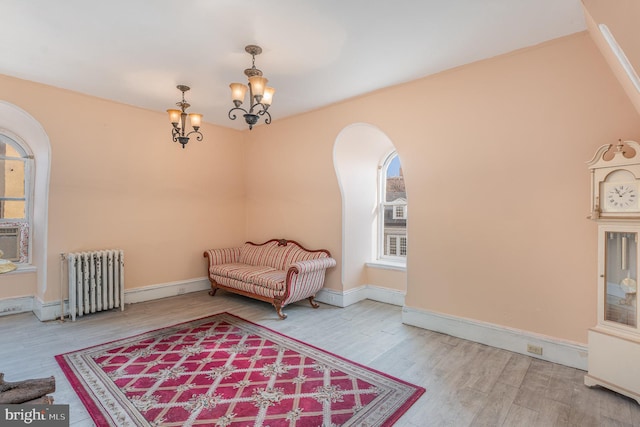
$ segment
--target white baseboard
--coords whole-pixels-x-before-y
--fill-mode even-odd
[[[0,300],[0,316],[15,314],[25,312],[29,312],[33,311],[33,304],[34,298],[31,296],[26,296],[24,297],[20,297]]]
[[[125,290],[125,305],[128,304],[142,302],[210,289],[210,281],[206,278],[202,277],[193,279],[160,284],[129,290]],[[0,301],[0,315],[8,314],[12,314],[25,311],[33,311],[40,321],[45,321],[54,320],[60,318],[61,309],[60,305],[60,301],[55,301],[44,303],[36,297],[25,297]],[[68,300],[65,300],[63,309],[66,316],[68,314]],[[20,300],[29,300],[27,308],[27,303]]]
[[[135,303],[153,300],[195,292],[210,289],[210,281],[205,277],[186,280],[171,282],[143,287],[130,290],[125,290],[125,304]]]
[[[40,321],[49,321],[59,319],[61,316],[61,310],[60,301],[43,302],[36,295],[33,299],[33,312]],[[67,314],[68,306],[68,301],[64,300],[62,310]]]
[[[367,299],[385,303],[402,307],[405,303],[406,292],[371,285],[367,285]]]
[[[404,306],[405,292],[371,285],[364,285],[357,288],[351,289],[344,292],[328,289],[323,289],[317,294],[315,299],[320,302],[340,307],[346,307],[363,300],[368,299],[399,306]]]
[[[476,342],[560,364],[580,369],[587,370],[587,346],[525,331],[501,326],[489,323],[447,315],[430,311],[404,307],[402,311],[402,320],[405,324],[443,333]],[[532,354],[526,351],[529,344],[542,348],[543,355]]]
[[[587,346],[525,331],[484,322],[437,313],[426,310],[420,310],[407,307],[403,307],[402,314],[402,320],[405,324],[443,333],[476,342],[580,369],[587,370]],[[345,307],[365,299],[369,299],[399,306],[404,306],[406,296],[403,292],[371,285],[366,285],[343,292],[327,289],[322,289],[315,298],[320,302],[340,307]],[[528,344],[542,348],[543,355],[539,355],[527,352]]]
[[[351,290],[344,292],[328,289],[321,289],[316,295],[315,300],[319,302],[343,308],[362,300],[366,299],[364,286],[360,288]]]

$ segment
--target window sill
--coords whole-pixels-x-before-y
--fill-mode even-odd
[[[383,260],[378,260],[374,261],[365,263],[367,267],[383,269],[391,270],[404,271],[406,272],[406,263],[398,262]]]
[[[23,265],[18,264],[17,269],[9,272],[3,273],[1,274],[4,275],[11,275],[29,273],[37,272],[37,268],[35,265],[27,264],[21,264]]]

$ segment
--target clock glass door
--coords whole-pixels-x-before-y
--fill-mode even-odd
[[[637,324],[637,281],[638,233],[632,232],[606,231],[605,236],[605,271],[604,320],[635,328]]]

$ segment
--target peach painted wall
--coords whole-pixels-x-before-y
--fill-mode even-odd
[[[341,260],[341,198],[331,156],[337,135],[351,123],[370,123],[390,137],[402,160],[410,208],[406,306],[483,321],[586,344],[588,328],[596,323],[596,225],[586,219],[589,209],[589,179],[586,163],[600,145],[622,139],[640,139],[639,116],[586,31],[534,47],[459,68],[287,119],[279,119],[274,105],[274,124],[255,128],[247,141],[247,228],[249,238],[260,240],[281,235],[330,250],[336,259]],[[327,287],[346,291],[336,268],[327,275]]]
[[[185,149],[171,141],[170,126],[165,114],[116,103],[18,79],[0,76],[0,98],[23,109],[40,122],[50,139],[52,156],[49,207],[47,273],[47,288],[43,295],[37,295],[44,301],[54,301],[59,299],[60,253],[107,248],[123,248],[125,253],[126,289],[206,277],[206,266],[202,253],[206,248],[241,244],[244,240],[245,228],[244,135],[240,132],[203,123],[204,141],[190,141]],[[3,291],[2,296],[23,295],[23,291],[0,276],[0,286],[13,291]],[[172,105],[174,93],[170,92],[166,103]]]
[[[594,41],[609,64],[612,71],[635,106],[636,110],[640,113],[640,92],[633,84],[603,36],[598,26],[602,24],[606,25],[634,69],[636,74],[640,74],[640,37],[638,37],[638,22],[640,22],[640,3],[636,0],[582,0],[588,29]]]
[[[407,272],[402,270],[367,266],[365,269],[366,277],[366,284],[373,285],[382,288],[390,289],[392,290],[406,292],[407,288]]]
[[[12,272],[3,274],[0,278],[0,300],[7,298],[12,298],[36,295],[37,289],[37,278],[35,272],[19,273]]]

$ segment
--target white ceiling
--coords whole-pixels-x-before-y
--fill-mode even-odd
[[[579,0],[269,0],[0,0],[2,23],[0,27],[0,73],[163,112],[181,98],[176,84],[187,84],[193,89],[185,97],[193,105],[189,111],[202,113],[206,122],[238,129],[247,128],[241,117],[233,123],[226,115],[232,105],[228,85],[232,82],[247,82],[242,70],[251,66],[251,56],[243,50],[246,44],[259,44],[264,50],[255,61],[276,91],[270,111],[274,120],[307,111],[362,94],[587,29]]]

